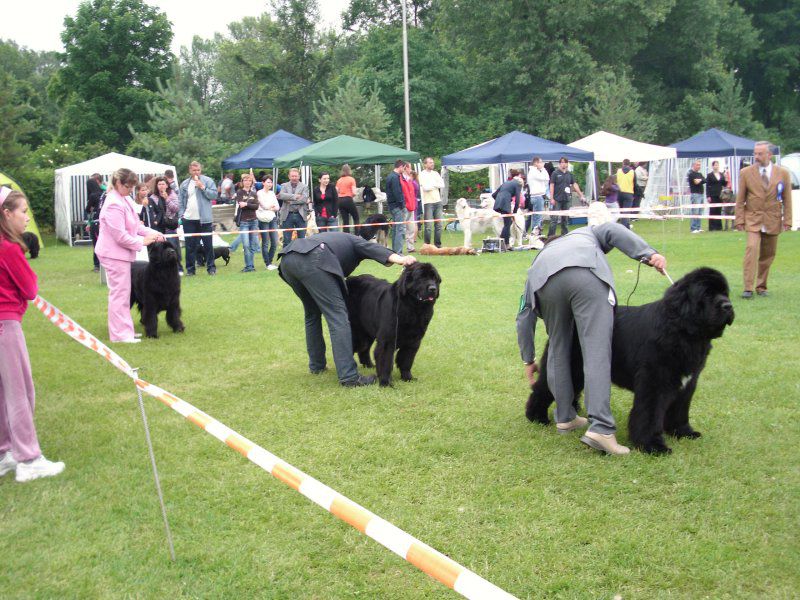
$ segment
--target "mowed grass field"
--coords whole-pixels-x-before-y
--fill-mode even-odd
[[[161,339],[114,348],[148,380],[185,399],[268,450],[520,598],[795,598],[798,592],[800,481],[798,409],[798,299],[800,295],[800,233],[782,234],[770,281],[771,297],[740,300],[744,234],[727,232],[690,235],[688,222],[639,222],[635,229],[666,256],[674,279],[702,265],[717,267],[729,278],[737,318],[724,337],[716,341],[694,399],[691,422],[704,436],[698,440],[669,440],[674,454],[656,458],[636,452],[622,459],[601,456],[579,444],[578,435],[562,435],[524,419],[527,388],[516,344],[514,319],[531,253],[431,258],[443,277],[440,299],[414,368],[416,381],[388,388],[340,388],[332,368],[319,377],[308,374],[301,303],[273,271],[242,274],[242,251],[212,279],[203,273],[183,281],[184,335],[175,335],[160,321]],[[66,462],[66,471],[57,478],[16,485],[11,475],[1,479],[0,594],[1,598],[449,598],[457,595],[356,530],[336,519],[152,398],[145,399],[178,560],[169,561],[133,383],[113,367],[63,334],[32,307],[23,320],[37,389],[37,429],[46,456]],[[91,269],[91,250],[56,245],[51,240],[35,262],[42,295],[106,342],[106,292]],[[610,254],[621,304],[635,285],[637,264],[617,251]],[[631,305],[659,299],[668,283],[650,268],[643,268]],[[611,402],[624,444],[631,393],[614,388]],[[395,280],[400,271],[365,261],[357,271]],[[445,245],[459,245],[461,234],[446,233]],[[536,336],[540,353],[546,337],[542,323]]]

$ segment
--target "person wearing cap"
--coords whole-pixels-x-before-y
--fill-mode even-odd
[[[518,342],[527,380],[533,385],[538,367],[535,359],[534,336],[538,317],[543,318],[549,337],[547,380],[556,402],[555,417],[557,430],[562,434],[589,426],[581,441],[593,448],[609,454],[619,455],[628,454],[630,449],[617,443],[615,421],[610,408],[611,364],[612,335],[616,297],[612,270],[605,256],[612,248],[617,248],[630,257],[650,265],[663,273],[667,261],[640,237],[620,224],[610,222],[610,214],[604,203],[596,202],[589,207],[589,226],[577,229],[546,244],[529,267],[516,321]],[[570,366],[574,331],[579,335],[584,367],[585,401],[589,419],[578,416],[573,405],[574,393]]]

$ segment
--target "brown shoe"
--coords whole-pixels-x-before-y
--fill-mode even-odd
[[[559,434],[566,434],[578,429],[586,427],[588,423],[588,419],[584,417],[580,416],[576,416],[573,420],[563,423],[557,423],[556,427]]]
[[[595,449],[608,454],[617,455],[625,455],[630,453],[630,449],[617,443],[616,439],[614,434],[601,434],[591,431],[587,431],[580,439],[581,442]]]

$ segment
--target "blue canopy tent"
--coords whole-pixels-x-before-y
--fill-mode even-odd
[[[468,172],[496,166],[497,170],[490,168],[490,184],[493,189],[505,180],[508,169],[515,163],[529,163],[536,155],[546,161],[557,161],[563,156],[572,161],[583,162],[594,162],[594,153],[518,131],[513,131],[505,135],[457,152],[442,157],[443,171],[452,170],[458,172]]]
[[[753,152],[755,141],[734,135],[719,129],[711,128],[684,140],[673,143],[669,146],[677,149],[677,158],[692,158],[743,157],[753,156]]]
[[[284,130],[279,129],[268,136],[252,144],[241,151],[223,160],[222,164],[223,170],[258,168],[273,168],[274,159],[281,156],[312,144],[312,142]]]

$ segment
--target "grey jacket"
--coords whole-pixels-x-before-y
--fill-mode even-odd
[[[637,235],[618,223],[606,223],[601,225],[581,228],[549,243],[537,255],[528,271],[527,279],[520,303],[520,309],[516,319],[518,344],[523,362],[530,363],[535,359],[534,339],[536,323],[539,314],[536,297],[536,292],[543,287],[551,276],[568,267],[583,267],[589,269],[615,293],[613,273],[605,256],[612,248],[616,248],[637,261],[651,256],[657,252]],[[606,301],[606,298],[598,298],[598,301]]]
[[[309,192],[308,186],[301,181],[298,181],[296,188],[292,191],[292,184],[288,182],[281,184],[281,189],[277,197],[282,203],[279,215],[281,223],[288,217],[290,206],[294,211],[295,207],[305,221],[308,211]],[[301,194],[302,198],[298,201],[295,197],[296,194]]]
[[[218,194],[216,186],[213,180],[206,176],[201,174],[199,178],[205,186],[204,190],[197,188],[195,190],[200,220],[201,223],[212,223],[213,219],[211,205],[211,200],[218,199]],[[178,217],[182,219],[188,203],[188,189],[191,178],[187,178],[181,184],[179,188],[179,199],[180,205]]]

